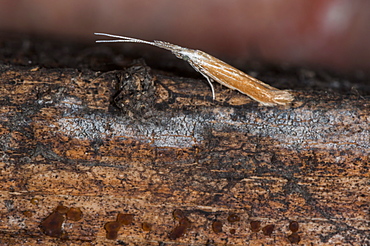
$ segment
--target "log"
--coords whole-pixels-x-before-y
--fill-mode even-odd
[[[120,70],[95,70],[87,63],[74,67],[49,67],[42,63],[25,65],[10,59],[7,64],[1,63],[0,174],[1,216],[0,220],[1,244],[35,244],[102,245],[286,245],[292,243],[303,245],[365,245],[370,243],[369,212],[370,97],[366,95],[342,93],[319,90],[293,90],[294,101],[290,106],[264,107],[241,94],[216,84],[216,100],[212,100],[210,89],[202,78],[180,77],[174,73],[152,69],[141,61]],[[94,54],[95,62],[105,64],[100,55]],[[278,81],[284,80],[286,74],[282,73]]]

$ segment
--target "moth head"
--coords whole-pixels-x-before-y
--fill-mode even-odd
[[[190,59],[190,57],[186,54],[181,53],[177,52],[173,52],[173,53],[176,57],[185,61],[189,61]]]

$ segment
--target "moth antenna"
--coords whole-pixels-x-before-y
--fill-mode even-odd
[[[154,40],[153,42],[148,41],[134,38],[116,35],[104,33],[93,33],[96,35],[118,38],[119,39],[113,40],[96,40],[96,43],[107,43],[120,42],[135,43],[139,43],[151,45],[160,48],[168,50],[174,53],[175,54],[182,50],[187,49],[186,48],[166,42]]]
[[[158,47],[158,46],[156,43],[143,40],[134,38],[127,37],[115,35],[104,33],[93,33],[96,35],[110,37],[117,38],[119,39],[113,40],[96,40],[96,43],[101,43],[106,42],[104,43],[113,42],[125,42],[136,43],[140,43],[152,45]]]

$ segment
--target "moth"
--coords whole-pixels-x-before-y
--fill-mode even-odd
[[[212,82],[215,81],[231,89],[236,90],[248,96],[263,105],[267,106],[286,105],[293,101],[294,97],[291,93],[285,90],[280,90],[269,85],[255,78],[250,76],[226,63],[202,51],[182,47],[177,45],[162,41],[154,41],[152,42],[139,39],[115,35],[103,33],[93,33],[97,35],[110,37],[118,39],[110,40],[97,40],[96,43],[111,42],[116,42],[139,43],[151,45],[157,47],[171,51],[176,57],[186,61],[198,72],[206,78],[211,88],[213,99],[215,99],[215,92]]]

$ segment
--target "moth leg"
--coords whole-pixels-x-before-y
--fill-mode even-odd
[[[215,99],[215,92],[214,87],[212,83],[214,80],[205,74],[202,70],[203,70],[199,65],[195,64],[195,62],[191,60],[188,60],[188,63],[198,72],[204,77],[206,78],[211,88],[212,92],[212,97],[214,101]]]
[[[215,92],[213,84],[212,83],[213,81],[214,80],[205,75],[201,72],[201,73],[207,80],[210,86],[211,87],[213,100],[215,100]]]

